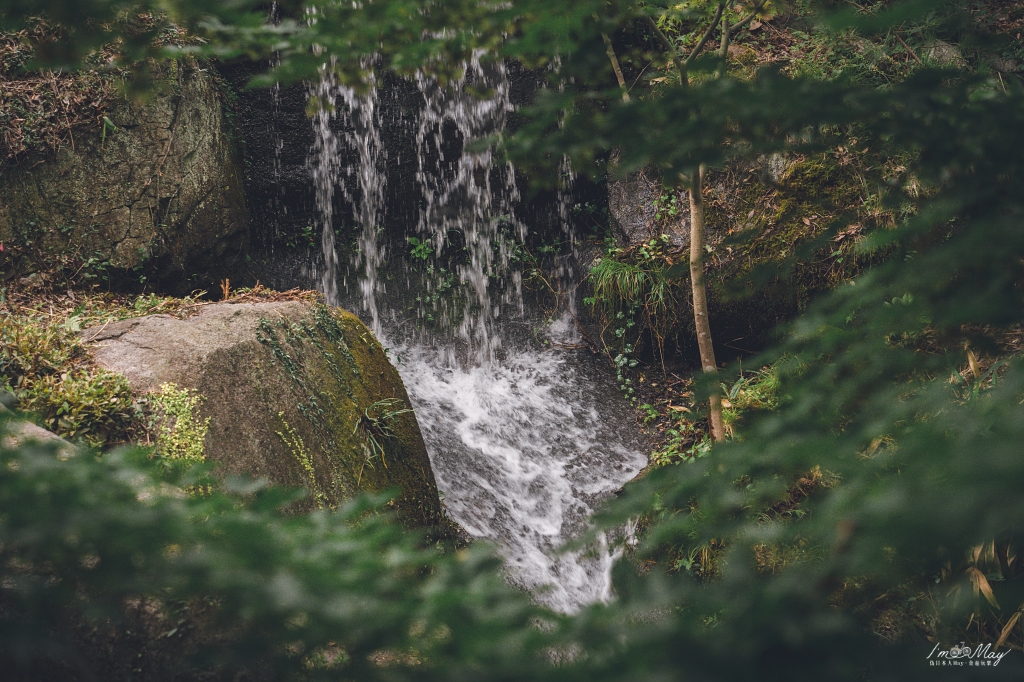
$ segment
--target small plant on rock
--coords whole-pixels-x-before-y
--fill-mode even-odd
[[[353,431],[353,435],[361,429],[366,439],[366,448],[367,462],[372,466],[372,460],[378,458],[387,469],[384,444],[396,436],[393,429],[396,418],[402,414],[414,412],[412,409],[401,407],[404,403],[396,397],[377,401],[364,410]]]
[[[150,395],[150,404],[154,410],[154,425],[157,430],[156,451],[159,458],[175,466],[190,466],[205,461],[204,441],[208,431],[210,418],[203,419],[198,415],[198,411],[204,400],[203,396],[193,389],[182,388],[173,383],[163,383],[158,391]]]

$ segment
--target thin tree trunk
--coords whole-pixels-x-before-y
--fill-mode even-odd
[[[716,70],[716,77],[720,78],[725,75],[727,69],[728,51],[730,45],[731,35],[727,18],[722,18],[722,29],[721,46],[719,52],[720,62]]]
[[[619,86],[622,93],[622,98],[624,102],[629,102],[630,98],[621,67],[612,43],[611,39],[606,33],[602,33],[602,37],[606,45],[606,51],[611,63]]]
[[[690,244],[690,269],[695,325],[703,372],[713,375],[717,375],[717,363],[715,357],[708,314],[707,296],[704,272],[704,242],[705,228],[704,205],[702,193],[702,178],[703,168],[701,167],[692,175],[689,194],[691,227]],[[718,443],[724,440],[725,434],[722,416],[722,408],[720,395],[715,391],[710,398],[710,421],[713,440]]]
[[[714,353],[708,311],[706,287],[704,275],[704,245],[705,223],[702,174],[704,169],[701,165],[690,178],[680,177],[689,187],[691,227],[690,246],[690,269],[695,325],[703,371],[715,377],[717,373],[717,364]],[[698,55],[710,38],[713,31],[720,23],[722,30],[720,53],[722,61],[717,74],[720,78],[725,73],[725,63],[732,34],[750,22],[764,6],[767,0],[760,0],[753,12],[730,29],[724,16],[725,2],[720,2],[711,25],[686,60],[682,61],[675,46],[649,15],[645,17],[649,25],[668,50],[679,73],[682,87],[688,86],[687,67]],[[716,388],[710,399],[710,421],[713,440],[718,443],[725,439],[721,400]]]

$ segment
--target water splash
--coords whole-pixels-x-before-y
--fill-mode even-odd
[[[556,289],[555,294],[564,313],[557,323],[565,327],[566,331],[561,335],[560,342],[567,344],[579,343],[581,339],[579,332],[577,291],[582,280],[582,273],[578,270],[581,259],[577,235],[573,227],[571,218],[572,198],[576,177],[568,158],[563,157],[559,171],[560,181],[556,203],[558,222],[561,228],[564,247],[556,258],[554,270]]]
[[[438,484],[450,513],[471,535],[496,542],[506,558],[510,580],[536,593],[538,600],[559,611],[573,612],[583,605],[612,598],[610,572],[622,549],[609,547],[609,539],[603,533],[592,550],[561,554],[558,548],[587,530],[590,515],[613,491],[635,476],[647,461],[638,434],[620,426],[631,417],[610,378],[571,362],[567,353],[519,345],[500,363],[470,366],[447,363],[442,349],[416,345],[399,350],[404,363],[399,367],[416,410]]]

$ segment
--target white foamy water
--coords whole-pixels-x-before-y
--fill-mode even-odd
[[[534,592],[542,603],[564,612],[573,612],[583,605],[611,598],[610,569],[619,552],[609,548],[607,538],[601,536],[598,546],[582,552],[560,554],[559,547],[588,529],[588,519],[601,502],[639,472],[646,462],[628,407],[611,382],[585,373],[572,361],[576,355],[552,349],[511,351],[500,363],[463,367],[447,361],[444,350],[420,345],[400,350],[403,362],[399,367],[424,435],[439,488],[453,517],[473,536],[494,541],[506,559],[510,581]]]

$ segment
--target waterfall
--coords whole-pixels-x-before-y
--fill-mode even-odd
[[[378,269],[386,254],[378,239],[379,222],[383,213],[386,176],[382,170],[387,151],[381,141],[377,96],[371,64],[363,65],[372,78],[365,95],[337,82],[329,65],[323,66],[320,80],[311,87],[310,95],[316,105],[314,124],[316,135],[311,157],[317,207],[320,219],[321,245],[324,259],[321,278],[321,289],[331,304],[338,305],[340,301],[339,278],[340,262],[337,252],[334,217],[334,193],[339,189],[354,211],[353,220],[361,228],[356,266],[362,268],[364,275],[360,283],[363,309],[370,318],[370,325],[376,334],[381,334],[377,297],[382,291]],[[340,156],[343,145],[357,154],[358,163],[344,167],[345,175],[355,180],[354,184],[341,182]],[[342,140],[334,133],[331,123],[334,118],[340,118],[341,127],[345,132]]]
[[[315,184],[323,251],[320,284],[330,303],[357,302],[375,333],[391,350],[415,408],[441,494],[450,513],[472,536],[494,542],[505,557],[509,580],[533,592],[538,600],[566,613],[611,596],[610,570],[622,550],[604,534],[590,551],[563,553],[558,548],[587,530],[591,513],[647,462],[633,414],[608,372],[583,351],[552,349],[576,343],[576,237],[570,225],[572,169],[563,163],[564,186],[554,209],[565,248],[556,260],[556,283],[566,312],[554,321],[524,303],[522,276],[514,257],[527,235],[527,225],[516,215],[520,199],[514,168],[474,141],[501,133],[512,110],[508,73],[503,62],[485,63],[478,54],[466,65],[464,81],[444,88],[425,74],[413,80],[422,105],[387,113],[380,83],[358,92],[337,83],[328,65],[309,92],[319,105],[313,123],[317,138],[309,157]],[[412,143],[415,159],[392,158],[392,167],[412,167],[415,185],[401,190],[416,193],[419,212],[398,222],[420,250],[417,259],[388,253],[380,227],[395,222],[386,205],[388,142],[398,130]],[[359,290],[347,298],[335,236],[341,221],[350,219],[359,232],[353,265],[360,275]],[[352,215],[336,215],[336,194],[344,198]],[[392,238],[392,250],[410,247]]]
[[[505,555],[510,581],[536,593],[538,600],[565,613],[611,597],[610,570],[622,548],[609,548],[607,538],[590,550],[559,555],[558,547],[587,530],[589,516],[613,491],[637,474],[646,462],[639,439],[629,430],[629,411],[610,378],[598,369],[575,362],[572,354],[528,347],[515,338],[516,351],[508,350],[500,363],[472,366],[445,364],[441,351],[421,344],[400,348],[402,376],[411,395],[444,501],[454,518],[473,536],[494,541]]]
[[[475,349],[478,360],[491,361],[500,345],[500,338],[493,333],[493,321],[500,316],[500,308],[492,304],[491,293],[495,283],[510,274],[510,239],[524,240],[527,228],[514,219],[514,206],[520,198],[511,164],[497,165],[490,148],[467,150],[466,144],[504,130],[506,113],[512,111],[506,69],[503,62],[482,64],[478,53],[467,66],[465,80],[448,88],[441,87],[431,76],[417,75],[417,84],[425,99],[416,134],[419,167],[416,176],[422,192],[423,205],[416,231],[426,237],[439,255],[453,232],[462,234],[470,261],[458,267],[459,281],[468,285],[471,293],[463,308],[457,333]],[[461,145],[455,159],[449,158],[453,150],[446,150],[446,139],[454,136]],[[520,279],[514,277],[513,298],[506,296],[502,302],[521,301]],[[474,97],[466,91],[470,87],[491,92],[490,97]]]

